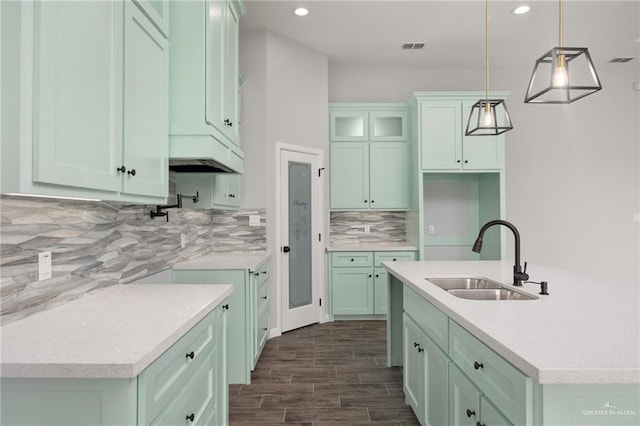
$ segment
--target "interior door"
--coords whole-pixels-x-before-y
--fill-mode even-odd
[[[280,159],[281,241],[281,312],[282,332],[319,322],[321,318],[320,295],[320,278],[321,240],[320,242],[321,225],[319,161],[319,155],[286,150],[282,150]]]

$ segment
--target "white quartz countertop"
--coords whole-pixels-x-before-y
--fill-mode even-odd
[[[179,270],[215,270],[244,269],[255,270],[271,259],[271,254],[264,252],[246,252],[229,252],[211,253],[196,259],[176,264],[172,269]]]
[[[640,289],[638,284],[624,284],[586,277],[578,274],[529,263],[528,270],[532,281],[549,281],[548,296],[539,295],[540,285],[526,284],[519,288],[540,298],[536,300],[493,301],[466,300],[454,296],[424,279],[442,277],[480,277],[492,279],[504,284],[512,283],[513,263],[508,261],[424,261],[420,262],[382,263],[390,272],[526,374],[541,384],[571,384],[640,383]]]
[[[132,378],[138,375],[189,330],[231,294],[233,290],[232,285],[190,285],[130,284],[105,288],[56,308],[41,312],[1,327],[0,358],[0,376],[6,378]]]
[[[326,252],[354,251],[417,251],[419,247],[410,245],[406,243],[355,243],[351,244],[333,244],[327,247]]]

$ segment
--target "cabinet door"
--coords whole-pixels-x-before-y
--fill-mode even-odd
[[[374,300],[373,287],[373,279],[372,268],[333,268],[331,279],[332,295],[331,306],[332,314],[336,315],[345,314],[373,314],[373,304]]]
[[[409,316],[403,314],[403,351],[404,355],[403,364],[403,390],[405,395],[406,403],[410,405],[422,425],[424,421],[424,411],[423,398],[424,392],[423,388],[424,380],[423,366],[421,349],[421,344],[422,332]]]
[[[405,141],[408,139],[407,132],[407,113],[404,111],[377,111],[369,113],[369,141]]]
[[[124,51],[124,102],[123,163],[128,170],[124,176],[123,191],[127,193],[153,196],[166,197],[168,193],[168,55],[168,42],[138,8],[129,2],[125,2]]]
[[[480,401],[480,413],[481,418],[480,425],[483,426],[513,426],[513,424],[484,396],[481,396]]]
[[[374,268],[374,314],[386,314],[388,310],[388,271],[384,268]]]
[[[387,210],[392,209],[408,209],[409,203],[409,168],[408,145],[402,142],[377,142],[369,144],[369,189],[370,194],[369,207],[373,209]]]
[[[227,364],[228,338],[227,330],[228,324],[228,309],[223,307],[228,305],[228,300],[225,300],[218,309],[220,312],[216,314],[216,332],[218,347],[218,355],[216,359],[215,383],[217,400],[216,403],[216,420],[212,422],[213,424],[224,425],[228,425],[228,387]]]
[[[424,394],[423,398],[424,414],[424,424],[430,426],[445,425],[449,425],[449,396],[447,391],[449,387],[449,366],[450,360],[427,336],[423,334],[422,342],[423,356]]]
[[[223,109],[224,103],[223,96],[224,52],[224,42],[225,36],[224,23],[226,8],[226,3],[218,0],[206,0],[206,6],[207,10],[206,14],[205,43],[205,90],[206,94],[205,105],[205,121],[224,133],[225,128],[223,114]]]
[[[369,140],[369,134],[368,113],[365,111],[350,111],[346,112],[330,112],[330,141],[365,141]]]
[[[442,101],[440,102],[421,102],[420,107],[420,122],[421,166],[423,170],[435,169],[440,170],[456,170],[461,168],[462,154],[462,133],[461,129],[462,105],[460,101]]]
[[[169,36],[169,0],[133,0],[150,18],[165,36]]]
[[[234,144],[239,145],[238,101],[239,83],[239,57],[238,53],[239,43],[239,24],[234,5],[230,2],[226,5],[224,30],[225,32],[224,51],[223,89],[223,124],[226,126],[224,132],[227,136]]]
[[[502,140],[505,138],[501,135],[496,136],[463,136],[463,168],[467,170],[484,170],[488,169],[493,170],[502,168],[503,159],[502,156]],[[469,113],[473,104],[472,102],[464,102],[463,108],[465,120]],[[466,126],[466,120],[462,125]]]
[[[450,411],[449,416],[450,425],[455,426],[475,426],[480,417],[480,392],[466,376],[452,363],[450,365],[449,390],[449,407]]]
[[[331,206],[332,209],[368,209],[369,205],[369,144],[365,142],[346,142],[342,143],[332,143],[330,146],[330,178],[331,186],[330,190]]]
[[[235,208],[239,208],[241,204],[242,194],[242,175],[238,174],[228,174],[228,182],[229,184],[228,189],[230,197],[230,201],[229,205]]]
[[[121,190],[122,177],[116,170],[122,162],[122,84],[123,2],[61,2],[43,1],[33,4],[35,15],[33,34],[34,39],[33,112],[33,180],[37,182],[111,191]]]

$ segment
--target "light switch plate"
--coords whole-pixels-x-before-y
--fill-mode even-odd
[[[371,230],[370,232],[370,225],[364,225],[364,233],[366,234],[370,234]]]
[[[183,233],[181,233],[180,236],[180,242],[181,248],[185,248],[186,246],[186,235]]]
[[[38,254],[38,280],[41,281],[52,278],[52,265],[51,252],[42,252]]]
[[[249,226],[260,226],[261,224],[260,215],[249,215]]]

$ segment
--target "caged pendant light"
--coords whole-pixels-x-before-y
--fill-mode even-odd
[[[559,0],[559,46],[552,49],[536,60],[525,98],[524,103],[568,104],[602,89],[602,87],[587,48],[563,47],[563,1]]]
[[[465,136],[482,136],[499,135],[513,128],[509,114],[504,101],[500,99],[489,99],[489,62],[488,39],[488,0],[485,0],[485,98],[478,101],[472,106],[466,127]]]

